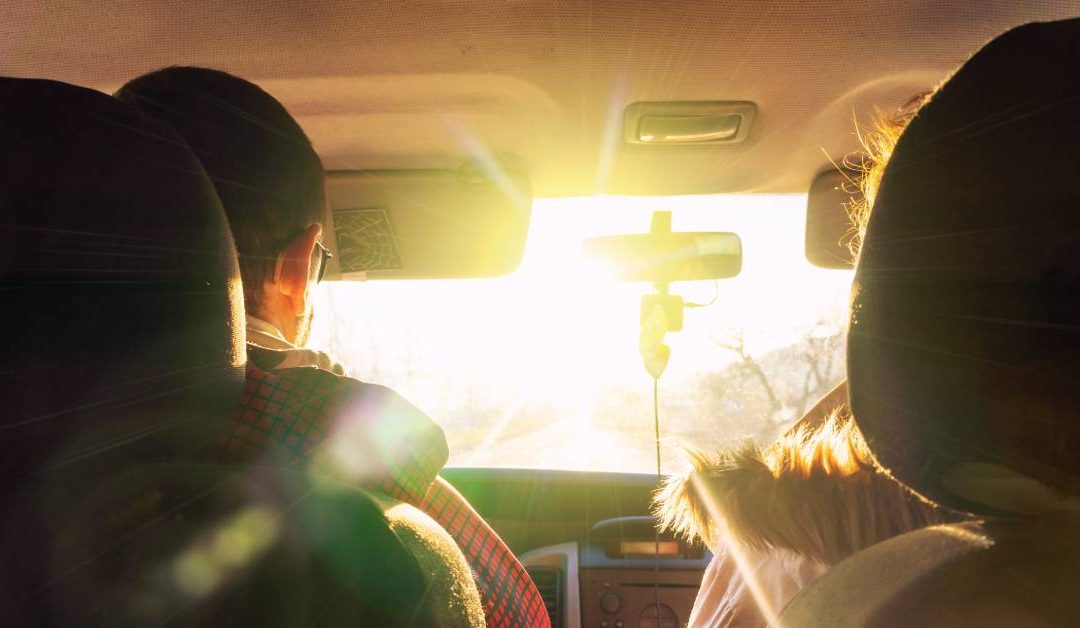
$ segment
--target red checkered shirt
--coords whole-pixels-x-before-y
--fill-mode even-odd
[[[456,490],[437,475],[449,457],[444,432],[421,411],[392,390],[314,368],[299,368],[265,371],[249,366],[244,393],[236,414],[217,437],[207,457],[213,461],[305,465],[311,471],[341,478],[365,489],[376,490],[419,507],[444,527],[460,547],[469,563],[482,598],[488,626],[507,627],[524,626],[551,627],[542,598],[527,572],[502,540]]]

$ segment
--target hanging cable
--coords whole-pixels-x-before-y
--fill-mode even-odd
[[[713,305],[717,301],[719,294],[718,280],[713,280],[714,293],[712,297],[708,302],[704,303],[699,303],[689,302],[685,303],[685,308],[700,308],[707,307]]]
[[[660,437],[659,418],[658,389],[659,378],[654,376],[653,381],[654,438],[655,436],[656,461],[657,489],[660,490],[662,483]],[[655,544],[654,551],[654,605],[656,616],[656,626],[660,627],[661,615],[659,600],[660,545],[660,530],[654,523]]]

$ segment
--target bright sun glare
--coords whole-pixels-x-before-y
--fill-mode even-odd
[[[673,358],[661,382],[666,447],[671,455],[681,440],[692,437],[719,440],[757,432],[752,418],[718,420],[706,404],[692,401],[712,392],[708,378],[733,363],[734,355],[715,341],[733,330],[741,330],[753,351],[761,355],[790,346],[816,326],[838,327],[845,318],[850,273],[815,269],[803,257],[805,195],[757,196],[618,197],[603,196],[535,200],[526,253],[521,267],[508,277],[486,280],[333,283],[319,295],[311,346],[326,348],[344,362],[353,376],[398,389],[444,426],[451,444],[451,464],[645,471],[652,465],[651,383],[638,355],[638,305],[648,285],[612,282],[586,268],[579,259],[582,240],[594,236],[648,231],[653,210],[673,210],[673,230],[733,231],[743,238],[743,274],[730,280],[676,284],[671,290],[692,302],[716,301],[709,307],[686,311],[685,330],[668,336]],[[751,402],[719,396],[716,401],[739,410]]]

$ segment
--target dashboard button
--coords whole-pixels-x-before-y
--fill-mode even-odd
[[[608,613],[616,613],[621,606],[621,599],[619,595],[610,591],[601,596],[600,601],[600,605],[603,610]]]

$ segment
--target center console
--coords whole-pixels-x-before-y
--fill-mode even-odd
[[[621,517],[597,522],[585,541],[539,549],[521,556],[522,562],[538,582],[548,583],[542,592],[553,615],[553,625],[557,628],[675,628],[686,626],[703,573],[712,555],[702,546],[687,543],[666,535],[656,538],[652,517]]]

